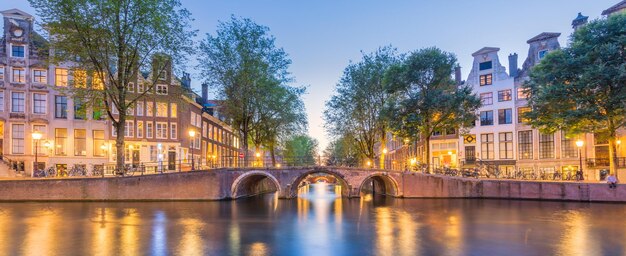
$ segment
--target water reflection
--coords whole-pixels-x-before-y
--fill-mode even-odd
[[[233,201],[206,202],[104,203],[0,203],[0,255],[204,255],[498,255],[624,255],[626,224],[618,217],[626,214],[626,205],[520,201],[478,200],[395,199],[369,195],[356,199],[341,198],[341,187],[324,184],[316,184],[301,189],[300,198],[292,200],[278,200],[275,194]]]

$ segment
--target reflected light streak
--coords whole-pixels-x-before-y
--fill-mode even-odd
[[[462,248],[463,238],[463,233],[460,215],[458,212],[452,212],[445,222],[445,229],[444,233],[446,248],[448,250],[447,255],[455,255],[462,254],[463,250]]]
[[[114,224],[107,225],[107,220],[114,220],[115,218],[112,210],[105,208],[99,208],[96,213],[97,213],[96,220],[92,220],[92,255],[108,255],[113,254],[113,249],[117,247],[113,246],[115,240],[115,236],[114,234],[116,225]]]
[[[167,236],[166,225],[167,217],[163,211],[157,211],[155,214],[152,227],[152,243],[151,250],[154,255],[167,255]]]
[[[184,218],[179,221],[183,228],[182,232],[182,236],[178,245],[177,252],[181,255],[203,255],[203,243],[201,235],[202,225],[202,221],[195,218]]]
[[[403,211],[398,213],[397,219],[399,231],[399,239],[398,246],[400,246],[399,250],[401,255],[422,255],[417,250],[417,246],[420,244],[417,237],[418,231],[418,224],[414,221],[412,216],[408,213]]]
[[[599,242],[603,240],[598,237],[592,237],[588,234],[591,232],[589,222],[589,218],[588,214],[578,211],[568,211],[563,213],[563,216],[559,216],[564,226],[564,230],[557,248],[557,255],[596,255],[602,253]]]
[[[45,209],[41,209],[34,214],[25,221],[26,227],[26,236],[22,250],[24,255],[46,255],[50,252],[57,251],[56,245],[59,244],[55,242],[58,238],[53,235],[57,232],[58,225],[63,225],[66,223],[60,223],[59,219],[62,214]]]
[[[234,222],[232,222],[229,228],[229,245],[230,255],[240,255],[241,249],[241,237],[239,225],[235,220]]]
[[[393,251],[394,243],[394,233],[393,235],[394,224],[392,221],[391,210],[387,207],[379,207],[375,209],[376,217],[375,216],[376,239],[376,243],[375,247],[378,255],[385,255]]]
[[[261,256],[270,255],[269,249],[267,245],[264,243],[260,242],[256,242],[252,244],[251,244],[249,249],[247,255],[254,256]]]
[[[123,209],[127,213],[121,220],[121,231],[120,239],[121,245],[119,249],[126,255],[136,255],[140,254],[139,241],[140,237],[138,235],[138,228],[141,222],[141,220],[137,210],[135,208]]]
[[[13,236],[9,235],[13,233],[13,223],[14,217],[12,212],[8,209],[0,209],[0,227],[2,227],[0,230],[0,252],[7,252],[12,251],[13,240]]]

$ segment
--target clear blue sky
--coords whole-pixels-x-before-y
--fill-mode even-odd
[[[463,69],[464,80],[471,66],[471,53],[485,46],[499,47],[502,63],[508,67],[507,55],[514,52],[519,54],[520,67],[528,52],[526,40],[542,32],[561,32],[561,45],[566,45],[571,29],[571,22],[579,11],[593,19],[600,17],[600,12],[621,0],[528,0],[520,1],[490,0],[474,0],[470,1],[450,0],[413,1],[409,0],[312,0],[308,1],[280,0],[230,0],[226,1],[182,0],[184,6],[191,11],[195,19],[194,28],[199,30],[199,40],[207,33],[214,33],[218,20],[228,20],[231,14],[249,18],[260,24],[268,26],[276,37],[278,46],[283,47],[293,60],[291,70],[299,85],[308,85],[308,94],[304,97],[309,121],[309,133],[320,142],[320,149],[324,148],[328,141],[324,132],[322,115],[325,101],[329,99],[348,61],[359,61],[361,50],[369,52],[383,45],[393,45],[403,53],[424,47],[435,46],[456,54]],[[18,8],[36,15],[26,0],[0,0],[0,10]],[[198,91],[200,87],[200,77],[194,77],[192,84]],[[197,73],[190,69],[191,74]]]

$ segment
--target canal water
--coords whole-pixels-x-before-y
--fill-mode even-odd
[[[273,194],[232,201],[199,202],[35,203],[0,203],[0,255],[626,255],[626,205],[620,204],[487,200],[425,199],[397,199],[367,195],[357,199],[341,199],[339,187],[323,184],[316,184],[302,190],[298,199],[280,200]]]

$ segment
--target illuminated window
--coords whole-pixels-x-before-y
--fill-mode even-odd
[[[506,132],[504,133],[499,133],[499,143],[500,159],[513,159],[513,133],[511,132]]]
[[[494,159],[494,135],[492,134],[481,134],[481,158],[484,159]]]
[[[73,81],[74,85],[73,86],[77,88],[86,88],[87,82],[87,75],[86,71],[82,70],[75,70],[73,76]]]
[[[480,85],[482,86],[487,85],[491,85],[492,83],[492,74],[487,74],[483,75],[480,75]]]
[[[167,103],[161,102],[157,102],[157,111],[156,116],[159,117],[167,117],[168,111],[167,107],[168,105]]]
[[[146,138],[152,138],[153,136],[153,122],[149,121],[147,122],[146,123]]]
[[[58,86],[66,87],[68,83],[68,70],[66,69],[60,68],[56,68],[55,71],[55,85]]]
[[[75,151],[74,155],[77,156],[86,156],[86,130],[84,129],[75,129],[74,132],[74,151]]]
[[[96,90],[103,90],[104,88],[104,83],[102,79],[103,75],[102,73],[94,73],[94,75],[92,81],[92,88]]]
[[[99,157],[105,156],[106,150],[105,138],[104,134],[104,130],[93,130],[93,155],[96,156],[101,156]]]
[[[25,77],[25,70],[22,68],[12,68],[12,81],[15,83],[24,83],[26,82]]]
[[[130,120],[126,120],[125,122],[124,137],[134,137],[134,121]]]
[[[518,141],[519,159],[523,160],[528,159],[532,159],[533,157],[533,144],[532,131],[528,130],[530,131],[520,131],[518,134]]]
[[[512,94],[511,89],[506,90],[498,91],[498,101],[501,102],[506,101],[510,101],[512,98]]]
[[[528,119],[524,117],[525,114],[529,112],[530,112],[530,107],[519,107],[518,110],[518,123],[527,123],[528,121]]]
[[[539,158],[543,159],[550,158],[554,158],[554,134],[544,134],[540,133],[539,140]]]
[[[170,117],[172,118],[176,118],[177,116],[177,104],[175,103],[170,103]]]
[[[63,156],[67,154],[66,151],[67,132],[67,128],[56,128],[55,131],[55,155],[59,155]]]
[[[143,138],[144,130],[143,121],[137,121],[137,138]]]

